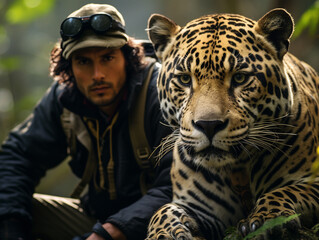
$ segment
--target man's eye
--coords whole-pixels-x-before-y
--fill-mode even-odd
[[[114,57],[114,56],[104,56],[104,60],[106,61],[110,61],[115,58]]]
[[[82,65],[89,63],[88,62],[87,60],[86,60],[82,60],[78,62]]]
[[[82,65],[88,64],[89,61],[86,59],[84,58],[80,58],[82,59],[77,59],[77,62],[76,60],[77,64]]]
[[[176,76],[179,82],[182,84],[187,86],[191,84],[191,80],[192,80],[190,75],[186,74],[180,74],[182,75],[178,75]]]

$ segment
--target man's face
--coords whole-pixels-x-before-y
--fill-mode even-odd
[[[102,109],[105,107],[112,107],[112,105],[117,104],[117,97],[126,82],[126,74],[125,67],[126,63],[124,55],[120,49],[114,49],[95,47],[97,48],[86,48],[75,51],[71,57],[73,75],[74,75],[76,82],[78,88],[87,99]]]

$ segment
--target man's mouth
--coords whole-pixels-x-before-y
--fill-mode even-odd
[[[98,94],[103,93],[107,90],[111,88],[107,86],[100,86],[98,87],[94,87],[90,89],[90,91]]]

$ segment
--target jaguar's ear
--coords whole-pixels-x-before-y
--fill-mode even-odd
[[[158,14],[155,14],[151,15],[148,21],[148,27],[147,29],[149,38],[153,44],[157,56],[161,61],[162,59],[164,50],[170,42],[172,38],[180,28],[177,24],[168,18],[162,15]]]
[[[293,19],[289,13],[284,9],[277,8],[279,9],[274,9],[267,13],[260,19],[258,21],[255,30],[260,34],[265,36],[267,40],[271,42],[271,43],[275,48],[277,52],[279,59],[282,59],[285,54],[287,53],[289,45],[289,40],[293,32],[294,28],[294,23]]]

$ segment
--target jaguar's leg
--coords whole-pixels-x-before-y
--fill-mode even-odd
[[[169,240],[173,239],[192,240],[200,240],[205,239],[201,236],[198,225],[194,219],[180,206],[174,203],[169,203],[160,208],[153,216],[148,227],[148,235],[147,240],[154,240],[165,239]]]
[[[282,216],[288,217],[297,213],[301,216],[292,219],[292,220],[267,231],[267,235],[271,236],[273,234],[282,234],[284,228],[286,229],[295,231],[301,227],[301,224],[309,227],[313,225],[313,220],[318,219],[319,211],[319,183],[315,183],[310,186],[306,184],[300,184],[292,186],[286,186],[266,194],[259,198],[252,212],[247,218],[240,221],[238,225],[238,229],[244,237],[251,232],[255,231],[264,224],[267,220]]]

